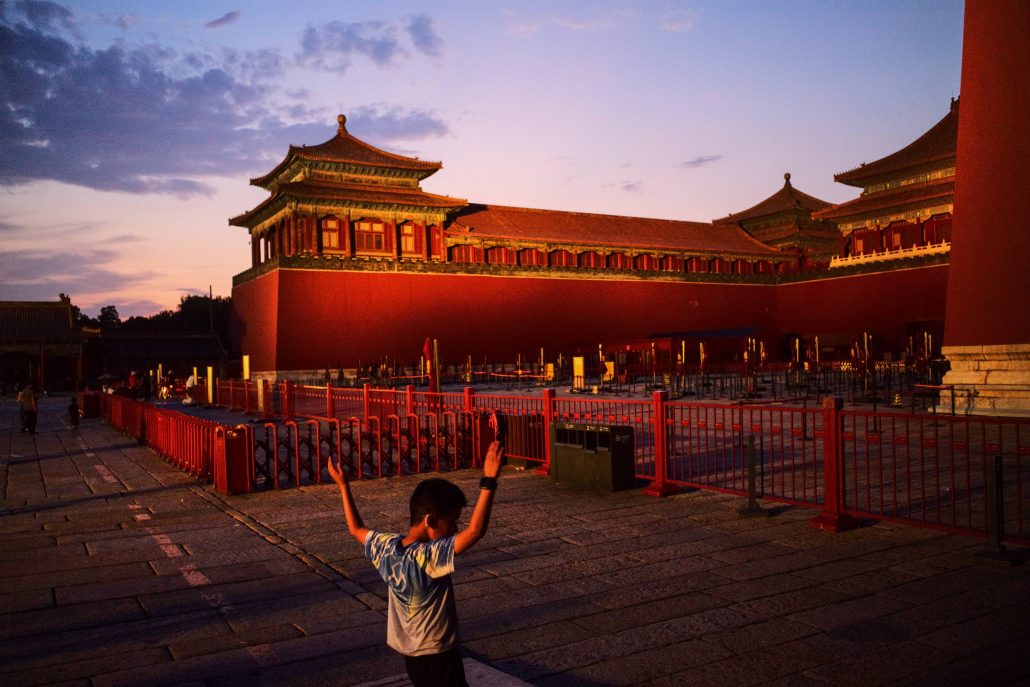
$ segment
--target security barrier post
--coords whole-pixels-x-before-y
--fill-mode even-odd
[[[677,493],[679,489],[672,484],[666,481],[668,469],[667,460],[667,438],[666,405],[668,398],[668,391],[661,390],[653,392],[653,426],[655,461],[655,472],[654,481],[644,489],[643,493],[652,496],[662,497]]]
[[[843,399],[838,397],[832,397],[823,399],[823,422],[824,464],[823,476],[824,496],[824,507],[822,512],[809,522],[811,527],[832,532],[838,532],[854,528],[859,524],[849,515],[842,512],[845,498],[843,491],[844,483],[842,445],[842,419]]]
[[[551,427],[554,417],[553,412],[554,402],[554,390],[549,388],[543,389],[543,426],[544,448],[544,463],[536,469],[536,474],[544,476],[550,475],[551,470],[552,452]]]

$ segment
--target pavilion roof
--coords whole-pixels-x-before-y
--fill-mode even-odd
[[[259,223],[268,213],[291,201],[330,205],[344,205],[349,203],[359,205],[397,206],[445,211],[460,208],[467,204],[467,200],[428,193],[417,188],[383,186],[383,187],[352,183],[320,182],[315,179],[281,184],[272,196],[253,209],[229,220],[229,225],[249,227]]]
[[[716,225],[698,222],[644,218],[478,204],[471,204],[451,217],[449,229],[470,232],[473,236],[524,241],[559,242],[649,249],[770,255],[782,255],[782,252],[756,240],[735,225]]]
[[[959,100],[954,98],[948,113],[929,130],[909,145],[894,153],[870,163],[864,163],[856,168],[836,174],[834,178],[837,182],[859,187],[871,185],[871,180],[901,176],[907,170],[947,161],[954,161],[957,145],[958,117]]]
[[[815,213],[813,218],[838,221],[848,218],[858,218],[864,215],[890,209],[932,204],[954,199],[954,179],[950,178],[903,186],[887,191],[869,194]]]
[[[769,197],[748,209],[714,220],[715,224],[737,223],[745,221],[792,211],[801,211],[810,213],[832,206],[830,203],[804,193],[793,187],[790,181],[791,175],[787,173],[783,175],[785,181],[782,188]]]
[[[79,335],[72,315],[70,303],[62,300],[57,302],[21,301],[0,301],[0,344],[49,343],[78,343]]]
[[[249,180],[252,185],[267,187],[296,160],[315,162],[322,162],[415,172],[419,179],[427,177],[443,167],[441,162],[424,161],[414,157],[403,156],[385,151],[360,140],[348,133],[345,126],[346,118],[341,113],[338,117],[339,126],[336,135],[324,143],[310,146],[290,146],[286,157],[272,170],[263,176]]]

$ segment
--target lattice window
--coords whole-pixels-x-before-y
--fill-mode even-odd
[[[355,247],[357,251],[368,252],[381,252],[385,250],[385,224],[381,222],[363,220],[354,223]]]

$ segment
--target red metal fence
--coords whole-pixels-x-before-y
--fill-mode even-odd
[[[655,392],[649,400],[556,398],[550,389],[533,396],[417,392],[413,387],[401,390],[335,388],[219,381],[216,402],[266,419],[262,424],[232,428],[119,396],[100,394],[100,413],[115,427],[143,441],[186,472],[206,478],[229,475],[224,491],[241,491],[326,482],[326,461],[338,458],[353,480],[476,467],[493,435],[491,415],[504,414],[507,430],[506,455],[546,475],[551,467],[551,427],[556,421],[628,426],[633,429],[635,476],[650,483],[645,493],[663,495],[692,487],[748,496],[753,463],[753,496],[821,509],[813,524],[836,531],[859,519],[888,520],[1030,544],[1030,419],[844,410],[839,399],[826,399],[821,407],[668,402],[666,392]]]
[[[259,405],[257,384],[219,383],[219,402],[229,407],[286,418],[286,423],[267,422],[255,432],[256,482],[274,487],[327,480],[324,465],[329,456],[342,456],[346,470],[355,479],[446,470],[477,465],[486,442],[492,438],[489,415],[502,412],[507,423],[506,455],[547,473],[550,466],[550,426],[557,421],[629,426],[634,431],[636,477],[650,482],[647,493],[668,494],[688,487],[748,495],[749,455],[755,460],[755,495],[760,498],[822,509],[818,524],[837,530],[856,518],[890,520],[960,532],[986,534],[994,525],[987,503],[994,498],[1001,506],[998,518],[1008,541],[1030,544],[1030,420],[845,410],[832,400],[820,407],[669,402],[662,391],[647,400],[556,398],[550,389],[534,396],[420,392],[411,387],[401,390],[296,386],[288,383],[266,390],[269,398]],[[996,461],[999,474],[987,480]]]
[[[99,394],[100,415],[113,427],[126,433],[155,450],[169,462],[188,474],[208,479],[214,477],[215,445],[216,431],[225,427],[217,423],[190,416],[174,410],[156,407],[149,403],[111,394]]]

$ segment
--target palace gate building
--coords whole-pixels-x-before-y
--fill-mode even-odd
[[[945,310],[957,127],[957,102],[942,121],[902,151],[836,176],[837,181],[863,189],[858,199],[835,206],[795,189],[788,173],[783,187],[751,208],[711,222],[678,221],[487,205],[425,192],[420,183],[443,165],[381,150],[349,134],[343,114],[334,137],[319,145],[291,146],[279,166],[250,182],[267,190],[270,196],[256,208],[228,220],[250,233],[252,267],[233,278],[234,342],[235,352],[249,355],[254,376],[272,379],[309,376],[390,359],[409,366],[418,359],[425,338],[439,339],[441,362],[536,360],[542,347],[549,358],[594,350],[603,342],[661,340],[672,342],[747,335],[764,341],[771,359],[784,359],[795,336],[810,342],[818,335],[827,357],[869,332],[880,356],[939,353]],[[690,347],[685,363],[697,364],[697,347]]]

